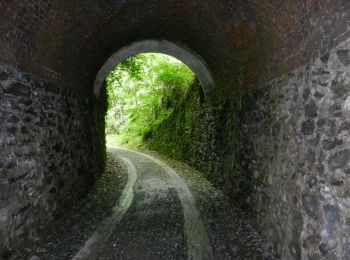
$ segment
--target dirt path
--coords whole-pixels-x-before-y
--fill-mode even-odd
[[[186,239],[187,251],[187,255],[189,259],[197,260],[202,259],[213,259],[212,250],[205,227],[198,211],[195,205],[195,200],[187,185],[184,181],[174,170],[164,163],[152,156],[121,148],[109,147],[110,151],[116,154],[120,157],[129,157],[137,166],[137,171],[140,172],[140,181],[139,185],[148,188],[143,190],[146,197],[150,197],[155,194],[159,193],[158,189],[163,186],[163,194],[175,189],[180,200],[184,221],[184,234]],[[152,211],[152,201],[145,201],[142,206],[146,206]],[[152,183],[148,185],[149,181],[147,177],[144,177],[150,174],[152,175]],[[143,168],[146,159],[149,167],[146,172],[144,166]],[[156,217],[162,218],[162,214]],[[165,254],[164,257],[168,257]]]
[[[186,165],[157,156],[115,147],[108,147],[109,153],[119,158],[123,166],[117,171],[123,173],[118,178],[124,179],[123,186],[111,186],[106,193],[97,191],[91,195],[95,200],[111,206],[108,211],[104,206],[104,212],[98,212],[99,205],[93,206],[97,215],[85,214],[90,211],[83,206],[79,212],[68,217],[74,220],[63,219],[53,226],[61,228],[59,232],[51,234],[53,229],[49,229],[32,249],[26,249],[30,254],[16,259],[27,259],[31,256],[36,255],[42,260],[49,259],[65,259],[69,260],[96,259],[104,260],[109,259],[195,259],[271,259],[262,251],[262,241],[245,215],[237,209],[232,208],[220,191],[216,190],[202,175]],[[106,185],[113,181],[114,175],[108,176]],[[94,205],[94,200],[85,204]],[[112,189],[116,189],[114,197]],[[102,190],[107,189],[103,185]]]
[[[72,260],[89,259],[94,260],[101,247],[103,247],[105,242],[110,236],[114,230],[115,226],[120,222],[126,212],[129,208],[133,200],[134,196],[134,185],[136,181],[137,177],[137,172],[135,166],[127,158],[121,157],[127,168],[128,174],[128,181],[119,199],[116,204],[113,208],[111,215],[104,219],[91,236],[85,243],[83,247],[79,251],[73,258]]]

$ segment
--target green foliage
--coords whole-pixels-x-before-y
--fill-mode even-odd
[[[106,130],[108,142],[133,145],[139,145],[171,115],[175,106],[185,97],[189,88],[193,83],[195,76],[193,72],[184,64],[168,55],[150,53],[148,54],[141,54],[128,58],[121,63],[111,72],[106,81],[107,85],[108,99],[109,110],[106,117]]]

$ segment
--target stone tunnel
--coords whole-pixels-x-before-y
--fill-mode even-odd
[[[212,128],[198,126],[206,138],[197,141],[202,145],[192,145],[191,164],[203,172],[237,204],[251,212],[261,233],[265,235],[279,259],[350,259],[350,118],[350,2],[346,0],[300,0],[292,1],[270,0],[136,0],[78,0],[74,1],[4,0],[0,3],[0,258],[3,253],[14,249],[40,227],[45,226],[76,204],[89,189],[103,169],[105,161],[104,115],[106,108],[103,68],[120,51],[139,42],[170,43],[171,49],[160,44],[142,46],[133,51],[158,51],[177,56],[189,63],[196,58],[192,68],[197,69],[206,95],[203,125],[210,121]]]

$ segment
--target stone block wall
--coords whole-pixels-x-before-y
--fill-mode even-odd
[[[104,161],[104,105],[93,103],[92,99],[79,97],[71,90],[42,81],[29,74],[20,72],[13,68],[0,63],[0,258],[5,257],[10,250],[27,238],[33,236],[38,227],[43,227],[65,209],[70,208],[86,193],[103,167]]]
[[[242,146],[248,168],[247,173],[253,176],[254,189],[247,199],[256,216],[262,232],[268,236],[278,257],[285,259],[350,259],[350,135],[350,38],[323,56],[271,82],[268,86],[245,97],[245,110],[242,119],[242,135],[249,136],[250,142]]]
[[[225,191],[234,204],[240,205],[252,213],[261,232],[270,242],[270,248],[279,259],[350,259],[350,95],[350,39],[336,46],[330,52],[299,68],[272,81],[267,86],[248,94],[229,99],[213,108],[201,102],[195,88],[182,105],[175,110],[173,115],[156,131],[148,142],[150,148],[172,157],[186,162],[205,173],[210,180]]]
[[[156,135],[160,141],[152,145],[167,154],[188,162],[204,172],[236,202],[255,212],[262,231],[271,239],[275,253],[285,258],[308,257],[312,259],[326,258],[343,259],[349,258],[348,245],[349,224],[348,165],[349,154],[348,141],[348,82],[349,50],[347,42],[335,47],[339,43],[350,37],[350,2],[346,0],[298,0],[293,1],[271,0],[169,0],[111,1],[9,0],[0,2],[0,60],[54,83],[54,85],[1,65],[0,74],[0,253],[17,235],[27,233],[47,216],[50,220],[62,207],[72,205],[66,201],[71,197],[73,202],[92,183],[94,166],[103,163],[103,114],[104,106],[84,97],[92,95],[93,82],[100,67],[111,54],[132,42],[147,39],[165,39],[185,47],[202,57],[211,69],[216,83],[218,104],[214,107],[197,102],[198,96],[189,97],[189,104],[182,107]],[[94,158],[101,163],[93,164]],[[276,79],[266,86],[272,78]]]

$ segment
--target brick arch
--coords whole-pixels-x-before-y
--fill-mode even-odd
[[[214,98],[215,83],[210,70],[202,58],[190,51],[171,42],[164,40],[146,40],[135,42],[122,48],[116,52],[103,64],[96,77],[94,84],[94,95],[98,98],[104,81],[112,69],[122,61],[127,58],[140,53],[144,53],[155,52],[170,55],[182,61],[193,70],[201,84],[206,98],[210,100]]]
[[[114,52],[134,42],[149,39],[166,39],[196,52],[208,65],[215,81],[215,96],[218,101],[218,109],[214,110],[215,124],[208,126],[210,154],[208,168],[229,195],[233,191],[253,209],[258,223],[282,258],[297,259],[308,257],[319,258],[330,250],[338,252],[337,259],[346,259],[350,254],[348,242],[344,242],[350,231],[343,228],[349,221],[348,205],[334,208],[333,201],[347,203],[348,178],[341,175],[348,173],[349,141],[344,134],[349,132],[347,104],[348,96],[348,78],[344,79],[349,70],[350,31],[349,27],[350,7],[348,0],[323,1],[309,0],[297,1],[265,0],[122,0],[79,0],[73,1],[51,0],[2,0],[0,4],[0,148],[0,184],[5,183],[0,195],[8,202],[0,221],[0,259],[4,248],[14,248],[25,235],[52,220],[54,215],[76,203],[87,191],[103,166],[104,154],[104,105],[102,99],[92,100],[94,81],[99,70]],[[312,239],[322,233],[328,220],[338,239],[334,250],[334,237],[326,237],[319,241]],[[331,201],[319,195],[317,184],[331,188],[338,197]],[[251,187],[251,197],[242,197],[241,188]],[[315,147],[321,148],[336,146],[334,151],[314,151]],[[319,116],[325,117],[317,120],[315,104],[321,104]],[[334,217],[339,215],[342,222],[334,223]],[[211,160],[216,152],[220,160]],[[207,120],[199,123],[206,129]],[[338,168],[346,161],[345,169]],[[315,177],[320,178],[315,184]]]

